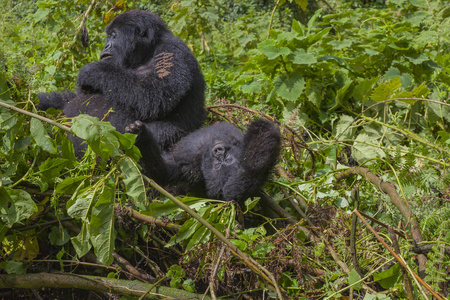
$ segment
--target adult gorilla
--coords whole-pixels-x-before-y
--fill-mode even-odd
[[[204,95],[205,83],[197,62],[186,44],[172,34],[162,19],[151,12],[134,10],[120,14],[106,27],[107,39],[99,61],[85,65],[79,72],[77,82],[78,88],[76,93],[68,91],[62,92],[42,93],[38,95],[40,102],[39,108],[45,110],[50,107],[63,110],[69,118],[84,113],[108,120],[120,132],[124,132],[127,125],[140,119],[144,124],[148,133],[162,150],[166,150],[183,136],[203,125],[206,115],[204,107]],[[83,148],[80,141],[72,137],[78,156]],[[145,156],[145,151],[141,147],[141,151]]]

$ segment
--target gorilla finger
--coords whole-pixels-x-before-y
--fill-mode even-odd
[[[139,133],[144,125],[144,123],[142,121],[138,120],[133,123],[129,124],[125,129],[125,132],[129,133],[133,133],[135,134]]]

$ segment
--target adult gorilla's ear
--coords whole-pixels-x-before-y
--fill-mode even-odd
[[[147,30],[138,26],[136,26],[135,29],[135,36],[145,37],[147,34]]]

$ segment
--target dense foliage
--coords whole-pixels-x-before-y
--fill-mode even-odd
[[[445,298],[450,292],[450,4],[445,0],[327,1],[212,1],[74,1],[1,1],[0,6],[0,181],[0,275],[58,271],[123,279],[138,279],[194,293],[230,298],[247,297],[321,298],[338,299],[351,294],[362,299],[430,299],[425,284]],[[108,123],[84,115],[68,120],[59,111],[37,112],[37,93],[74,88],[78,70],[85,64],[97,60],[104,43],[104,28],[118,13],[133,8],[148,9],[161,15],[173,32],[190,46],[201,65],[208,87],[209,121],[223,120],[232,122],[243,128],[258,115],[275,118],[283,132],[283,150],[276,173],[266,188],[270,199],[249,199],[241,210],[235,205],[216,200],[178,197],[241,250],[262,266],[273,278],[268,279],[250,267],[243,256],[229,251],[203,223],[185,212],[185,208],[140,174],[134,135],[119,133]],[[377,232],[392,249],[398,235],[398,255],[408,266],[406,270],[363,223],[351,220],[354,208],[366,214]],[[86,140],[89,147],[81,162],[75,158],[68,131]],[[267,201],[276,202],[283,211],[269,211]],[[354,169],[357,176],[341,175]],[[419,274],[425,283],[413,277],[413,272]],[[235,220],[244,219],[245,230]],[[396,228],[397,235],[389,233],[389,228]],[[8,104],[25,111],[8,109]]]

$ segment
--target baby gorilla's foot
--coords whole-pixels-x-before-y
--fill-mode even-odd
[[[126,133],[130,133],[139,134],[141,131],[144,125],[145,124],[141,121],[138,120],[126,126],[125,131]]]

